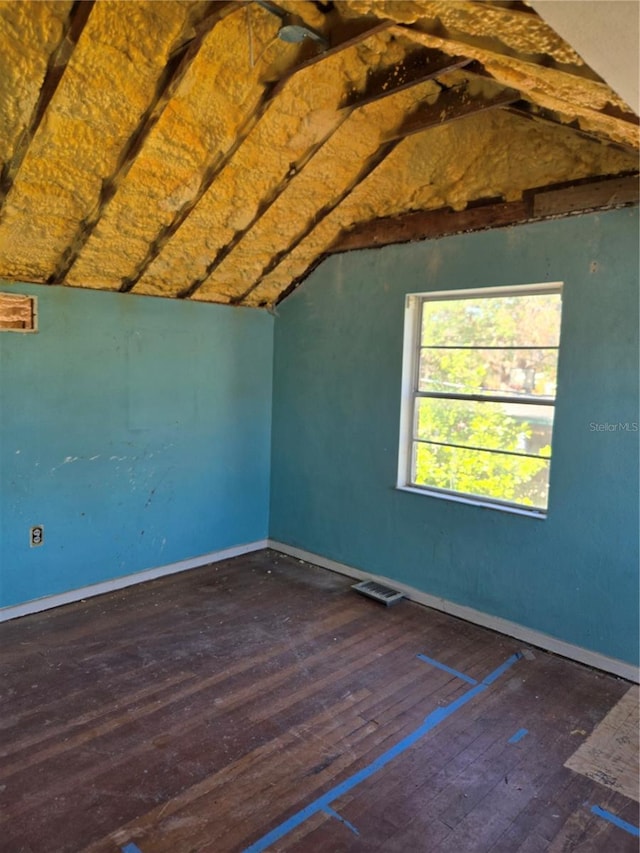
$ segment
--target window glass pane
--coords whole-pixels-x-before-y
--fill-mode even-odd
[[[543,406],[513,403],[477,402],[429,398],[419,398],[416,402],[416,422],[414,426],[414,437],[421,440],[486,449],[492,449],[550,457],[554,409],[550,406]]]
[[[419,486],[439,488],[472,496],[489,498],[541,509],[547,508],[550,461],[545,459],[523,457],[413,442],[412,483]]]
[[[425,300],[423,304],[421,339],[421,346],[493,346],[534,347],[559,346],[561,299],[559,292],[531,295],[515,295],[434,300]]]
[[[420,355],[419,382],[418,390],[423,392],[444,393],[519,395],[555,397],[557,376],[557,349],[436,349],[422,348]]]

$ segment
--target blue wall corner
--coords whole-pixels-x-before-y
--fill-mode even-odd
[[[33,294],[38,297],[39,331],[35,334],[3,333],[0,337],[1,426],[0,481],[0,606],[6,606],[265,538],[268,533],[273,318],[264,312],[66,288],[6,284],[6,290]],[[30,549],[27,535],[32,524],[44,524],[45,543]]]
[[[34,285],[6,286],[39,297],[40,330],[36,335],[0,334],[0,606],[7,606],[271,536],[279,540],[530,627],[603,654],[636,664],[638,652],[638,433],[592,429],[592,424],[638,421],[638,211],[620,211],[332,257],[281,308],[275,324],[267,313],[219,306]],[[404,296],[411,291],[520,284],[564,280],[559,386],[548,519],[542,521],[396,491]],[[44,523],[45,545],[29,549],[29,526]]]
[[[569,642],[634,664],[638,662],[638,432],[595,428],[591,425],[638,422],[638,210],[624,210],[335,256],[325,261],[281,307],[275,338],[270,534],[272,538],[521,624]],[[563,280],[563,319],[549,512],[544,521],[394,490],[397,466],[404,299],[407,292],[535,283]]]

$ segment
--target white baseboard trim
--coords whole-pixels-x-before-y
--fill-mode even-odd
[[[640,683],[640,670],[630,664],[572,644],[527,627],[421,591],[392,579],[360,570],[314,553],[273,540],[268,540],[268,547],[292,557],[311,563],[349,577],[365,580],[374,580],[399,590],[410,600],[462,619],[578,662],[610,673],[635,683]]]
[[[112,579],[69,591],[40,598],[16,605],[0,608],[0,622],[39,612],[84,599],[121,589],[168,575],[179,573],[188,570],[267,548],[268,540],[264,539],[249,543],[243,544],[178,562]]]

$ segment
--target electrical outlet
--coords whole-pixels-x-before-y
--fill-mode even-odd
[[[36,547],[42,545],[44,541],[44,529],[43,525],[35,525],[30,528],[30,547]]]

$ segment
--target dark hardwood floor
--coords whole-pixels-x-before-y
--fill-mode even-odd
[[[638,850],[638,838],[612,818],[638,828],[638,803],[562,766],[631,685],[408,601],[388,609],[351,592],[348,579],[268,550],[0,625],[0,852],[5,853],[226,853],[232,851],[435,853],[561,853],[625,853]]]

